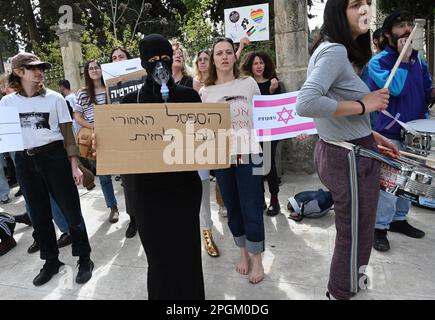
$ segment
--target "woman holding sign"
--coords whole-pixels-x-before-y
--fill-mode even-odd
[[[261,93],[255,80],[250,77],[239,77],[236,54],[233,41],[228,38],[216,38],[210,57],[209,76],[200,92],[203,102],[228,102],[231,107],[231,114],[234,132],[233,142],[241,141],[242,143],[238,145],[234,142],[231,152],[233,164],[229,169],[215,170],[216,175],[228,213],[228,223],[236,244],[241,249],[241,257],[235,271],[243,275],[249,275],[249,281],[254,284],[263,280],[264,274],[262,259],[265,243],[262,202],[262,171],[258,167],[258,155],[262,152],[259,144],[253,140],[251,133],[252,125],[252,97]],[[252,260],[252,268],[249,267]]]
[[[106,90],[103,80],[100,64],[95,60],[91,60],[86,64],[84,69],[85,83],[85,87],[77,92],[77,104],[73,107],[74,113],[74,118],[79,125],[87,128],[94,129],[94,109],[95,105],[107,103]],[[115,197],[111,175],[103,175],[99,177],[101,186],[107,207],[110,208],[109,222],[116,223],[119,218],[119,214],[117,206],[117,201]],[[96,162],[91,160],[92,165],[96,168]]]
[[[148,267],[148,299],[153,300],[193,300],[204,299],[204,286],[201,255],[201,242],[198,234],[199,228],[199,215],[201,200],[201,183],[196,170],[187,172],[172,172],[133,174],[123,175],[123,179],[126,183],[125,190],[134,213],[140,238],[147,257]],[[169,41],[160,35],[154,34],[145,37],[139,44],[141,63],[148,74],[143,87],[137,92],[128,94],[121,103],[139,103],[143,104],[172,102],[188,103],[201,101],[197,92],[192,89],[176,84],[172,76],[173,50]],[[161,91],[162,84],[167,85],[169,92]]]
[[[318,174],[322,182],[331,192],[335,202],[335,221],[337,233],[330,271],[327,296],[331,299],[350,299],[364,285],[365,279],[364,271],[369,261],[373,240],[373,235],[379,191],[380,163],[375,159],[359,156],[353,147],[349,149],[344,148],[346,142],[372,150],[377,151],[377,144],[389,147],[398,155],[398,149],[387,139],[372,131],[369,116],[371,112],[384,110],[388,107],[389,93],[386,88],[371,93],[358,74],[371,57],[370,38],[369,27],[367,23],[371,0],[329,0],[325,5],[324,21],[319,38],[314,43],[308,68],[308,77],[299,93],[296,108],[299,115],[314,118],[320,138],[315,149],[315,163]]]

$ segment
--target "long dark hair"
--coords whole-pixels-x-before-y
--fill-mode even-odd
[[[267,53],[263,51],[253,51],[246,54],[240,67],[242,74],[247,75],[254,77],[252,70],[252,66],[254,61],[257,56],[264,62],[265,66],[263,74],[263,77],[269,80],[277,77],[275,67],[273,61]]]
[[[89,65],[94,62],[98,65],[97,66],[101,68],[101,67],[100,63],[96,60],[95,59],[87,62],[84,69],[85,85],[85,86],[84,90],[87,91],[89,98],[88,103],[91,103],[96,104],[96,97],[95,86],[93,80],[90,78],[89,73]],[[101,77],[101,83],[103,86],[105,85],[103,79],[102,75]]]
[[[311,56],[320,44],[325,41],[343,44],[347,50],[350,62],[362,68],[371,58],[370,30],[354,39],[353,39],[346,13],[349,0],[328,0],[325,7],[324,14],[324,22],[321,28],[319,37],[314,42],[310,50]]]
[[[217,75],[216,68],[214,64],[214,57],[213,59],[215,47],[218,43],[222,42],[226,42],[230,43],[233,49],[234,53],[235,56],[236,52],[233,40],[229,38],[223,37],[217,37],[214,41],[211,52],[210,53],[210,60],[208,73],[208,77],[205,82],[205,86],[207,86],[214,85],[217,79]],[[236,60],[233,67],[233,74],[237,80],[238,77],[239,79],[239,69],[237,65],[237,58]]]

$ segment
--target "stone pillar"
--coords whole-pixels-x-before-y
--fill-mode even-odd
[[[425,52],[424,48],[425,40],[424,28],[426,24],[426,20],[424,19],[415,19],[415,23],[417,23],[418,27],[414,36],[413,41],[413,48],[419,51],[422,56],[425,57]]]
[[[60,41],[62,56],[65,79],[69,80],[71,84],[71,89],[74,93],[80,88],[84,86],[84,81],[80,73],[80,66],[83,62],[83,58],[81,48],[81,43],[80,39],[81,33],[84,29],[83,26],[72,23],[52,26],[51,29],[56,31],[56,35],[58,35]]]
[[[307,66],[308,62],[308,33],[307,0],[274,0],[276,58],[278,75],[280,80],[284,83],[287,92],[296,91],[300,89],[306,79]],[[302,142],[295,139],[288,139],[281,142],[278,151],[277,162],[278,174],[288,171],[294,173],[314,173],[313,154],[314,146],[317,136],[311,136]]]

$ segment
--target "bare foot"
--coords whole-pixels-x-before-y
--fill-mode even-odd
[[[249,271],[249,254],[246,248],[242,248],[241,251],[241,257],[239,262],[236,266],[236,271],[241,274],[243,275],[247,275]]]
[[[257,254],[252,256],[252,269],[249,275],[249,281],[254,284],[256,284],[260,282],[264,279],[264,270],[262,262],[262,258],[261,254]]]

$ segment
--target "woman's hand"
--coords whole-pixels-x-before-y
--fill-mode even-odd
[[[388,89],[381,89],[372,92],[366,95],[362,100],[366,108],[365,113],[370,113],[376,111],[382,111],[387,109],[389,101],[390,94]]]
[[[78,161],[79,161],[77,157],[71,157],[71,162],[72,174],[74,181],[76,185],[81,185],[83,182],[83,173],[78,167]]]
[[[400,157],[400,152],[397,146],[389,139],[376,132],[373,132],[374,138],[377,144],[380,146],[390,149],[392,151],[384,150],[380,149],[380,152],[386,155],[395,159],[401,158]]]
[[[297,139],[295,140],[301,141],[306,139],[310,136],[308,134],[302,133],[295,137]]]
[[[279,83],[277,79],[276,78],[272,78],[271,80],[271,84],[269,90],[270,94],[273,94],[279,86]]]

